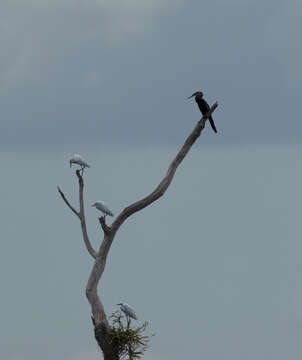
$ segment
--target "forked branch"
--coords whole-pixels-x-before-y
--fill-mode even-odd
[[[166,174],[154,191],[144,198],[132,204],[124,209],[115,220],[110,227],[106,225],[104,216],[99,218],[100,223],[104,232],[104,238],[98,252],[93,249],[90,243],[87,232],[84,210],[83,191],[84,184],[82,175],[78,169],[76,173],[79,181],[79,193],[80,211],[78,212],[71,206],[60,189],[58,188],[60,194],[67,205],[80,219],[81,223],[83,238],[88,251],[95,260],[94,264],[91,271],[86,288],[86,295],[91,306],[94,323],[96,327],[100,325],[104,326],[104,328],[108,328],[108,323],[104,309],[97,292],[97,286],[105,268],[107,256],[116,233],[119,228],[128,217],[149,205],[158,199],[163,196],[172,181],[177,168],[200,135],[205,126],[206,121],[213,112],[218,106],[217,101],[210,109],[208,113],[202,117],[186,140],[184,144],[171,163]],[[99,345],[102,347],[100,342],[98,338]]]
[[[105,216],[101,216],[100,218],[99,216],[99,221],[103,230],[105,235],[109,235],[111,230],[111,228],[106,224],[105,220]]]
[[[62,191],[59,187],[57,187],[60,194],[62,198],[66,204],[77,216],[80,220],[83,238],[86,247],[89,253],[94,259],[98,256],[96,252],[93,248],[91,244],[88,236],[86,222],[84,208],[83,192],[84,184],[83,178],[81,174],[80,175],[80,170],[76,170],[76,174],[78,178],[79,182],[79,197],[80,211],[78,212],[69,202]]]

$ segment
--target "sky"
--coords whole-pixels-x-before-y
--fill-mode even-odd
[[[0,101],[1,215],[0,280],[2,286],[0,338],[0,358],[11,360],[97,360],[102,358],[94,339],[89,306],[85,296],[85,286],[93,263],[83,244],[78,220],[59,198],[55,187],[60,186],[73,204],[77,206],[77,181],[67,162],[73,153],[81,153],[92,166],[85,174],[85,199],[88,228],[93,245],[97,247],[102,239],[95,209],[90,206],[95,200],[104,200],[116,216],[126,206],[151,192],[158,184],[178,150],[201,116],[195,102],[186,98],[200,89],[209,103],[219,102],[213,117],[219,134],[214,134],[208,125],[177,171],[173,181],[163,198],[130,218],[117,233],[98,292],[108,314],[117,309],[115,304],[122,301],[131,304],[141,321],[148,321],[155,335],[144,360],[179,360],[186,357],[213,360],[301,358],[302,314],[301,254],[302,248],[300,239],[302,127],[299,116],[302,49],[300,41],[302,6],[298,1],[196,0],[110,0],[26,0],[5,0],[0,2]]]

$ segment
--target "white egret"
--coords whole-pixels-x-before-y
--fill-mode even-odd
[[[74,154],[70,160],[70,167],[72,167],[72,164],[76,164],[80,166],[82,171],[83,172],[86,167],[89,168],[90,168],[90,166],[82,156],[78,154]]]
[[[120,310],[124,312],[126,316],[127,320],[128,326],[129,327],[131,319],[129,318],[132,318],[136,320],[138,319],[134,311],[131,307],[131,306],[125,303],[120,303],[116,305],[118,305],[120,306]]]
[[[91,205],[100,211],[104,213],[104,216],[108,215],[110,216],[114,216],[114,215],[106,205],[103,201],[99,201],[95,202]]]

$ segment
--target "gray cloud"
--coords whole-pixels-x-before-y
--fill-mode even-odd
[[[298,21],[301,8],[297,2],[267,1],[256,3],[247,0],[242,2],[206,1],[173,2],[156,0],[145,2],[98,1],[78,2],[1,2],[1,31],[0,39],[3,60],[0,65],[2,118],[1,119],[1,148],[48,145],[63,146],[75,144],[104,142],[127,143],[178,143],[201,115],[194,104],[185,98],[197,89],[203,89],[209,102],[219,101],[220,106],[215,114],[219,135],[214,137],[210,132],[206,143],[213,144],[246,142],[253,143],[286,143],[300,140],[301,124],[297,116],[299,103],[300,82],[298,78],[301,50],[297,39],[301,25]]]
[[[302,48],[299,41],[301,29],[301,24],[300,20],[302,12],[301,2],[296,1],[292,1],[289,3],[283,2],[282,6],[279,7],[274,15],[270,19],[267,25],[267,31],[265,35],[265,39],[266,45],[270,48],[273,55],[284,70],[286,86],[291,87],[295,90],[300,87],[301,81],[301,73],[299,69],[302,59]]]

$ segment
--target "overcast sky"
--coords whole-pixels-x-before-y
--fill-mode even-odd
[[[100,292],[107,313],[114,311],[116,302],[125,301],[134,307],[141,322],[147,320],[155,334],[145,360],[178,360],[188,358],[213,360],[272,359],[279,360],[301,358],[302,317],[301,208],[301,144],[302,124],[300,119],[302,46],[300,42],[302,6],[300,1],[198,0],[85,0],[1,0],[0,5],[0,94],[1,220],[0,271],[1,293],[0,358],[8,360],[99,360],[101,356],[93,337],[89,308],[84,291],[92,263],[82,242],[78,221],[58,197],[55,186],[60,185],[75,205],[77,200],[76,178],[68,166],[69,155],[80,152],[92,165],[85,175],[87,219],[91,238],[96,247],[101,239],[96,210],[90,207],[91,202],[103,199],[116,215],[126,206],[152,191],[164,174],[172,158],[201,116],[194,100],[186,100],[194,92],[201,89],[210,104],[218,100],[219,106],[214,114],[218,135],[214,134],[208,125],[181,166],[164,198],[128,220],[120,230],[111,249]]]

